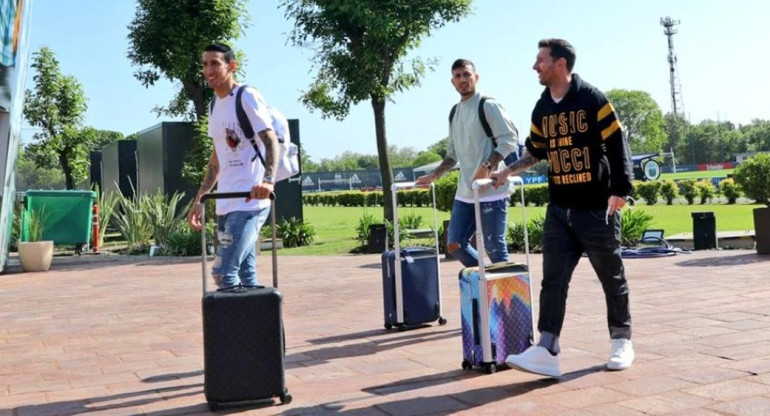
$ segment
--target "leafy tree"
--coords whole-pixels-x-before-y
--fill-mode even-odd
[[[324,172],[337,171],[350,171],[359,169],[359,160],[362,156],[361,154],[351,151],[346,151],[339,155],[336,156],[332,159],[323,158],[319,164],[319,170]]]
[[[319,109],[323,116],[344,119],[348,114],[351,105],[369,99],[373,109],[380,171],[384,188],[389,189],[393,181],[385,123],[385,105],[392,95],[418,85],[426,69],[433,66],[417,57],[407,64],[403,62],[409,50],[418,46],[422,38],[449,22],[455,22],[470,12],[471,0],[336,0],[284,0],[282,4],[286,17],[294,20],[294,28],[289,38],[295,45],[315,47],[315,63],[318,69],[317,76],[302,98],[303,103],[312,109]],[[393,218],[391,194],[385,192],[384,215],[389,222]]]
[[[200,120],[207,112],[207,105],[213,94],[206,86],[200,65],[203,48],[214,42],[232,43],[241,36],[249,21],[245,0],[221,0],[211,1],[189,0],[138,0],[136,13],[128,28],[129,49],[127,55],[132,65],[139,68],[134,75],[144,87],[150,87],[163,76],[179,85],[179,89],[167,107],[156,107],[154,111],[159,115],[182,116],[188,120]]]
[[[718,134],[719,140],[719,146],[722,150],[718,154],[722,157],[718,160],[722,162],[732,162],[736,160],[736,155],[739,153],[746,152],[748,148],[747,136],[743,134],[739,128],[732,123],[727,121],[720,123],[720,130]]]
[[[413,160],[417,157],[417,152],[414,148],[410,147],[400,148],[394,145],[389,146],[389,158],[393,167],[401,168],[404,167],[409,167],[413,166]]]
[[[738,165],[734,173],[735,182],[739,185],[741,189],[747,198],[755,200],[759,204],[763,204],[770,207],[770,181],[767,180],[770,178],[770,153],[759,153]]]
[[[310,156],[305,150],[301,144],[299,152],[301,160],[300,162],[302,171],[307,173],[312,172],[318,172],[318,164],[312,161]]]
[[[357,169],[376,169],[378,166],[379,158],[375,155],[360,155],[357,160]]]
[[[643,153],[658,152],[662,150],[662,146],[666,141],[665,133],[662,128],[663,122],[663,115],[658,105],[646,91],[614,89],[607,92],[607,97],[614,107],[625,130],[633,153]]]
[[[692,163],[692,152],[687,145],[686,134],[690,127],[689,121],[678,115],[673,113],[668,113],[664,116],[663,129],[667,136],[667,141],[664,145],[664,149],[674,153],[676,163],[681,164]]]
[[[742,139],[740,138],[740,134],[732,123],[728,122],[719,122],[707,119],[696,125],[691,126],[687,133],[687,141],[696,159],[697,163],[716,163],[727,162],[735,160],[735,153],[740,152]]]
[[[87,156],[87,144],[82,136],[80,127],[87,105],[81,84],[74,77],[61,74],[59,64],[51,50],[45,46],[33,54],[32,68],[37,72],[33,78],[34,91],[27,90],[24,105],[24,114],[30,125],[42,128],[33,137],[34,142],[27,149],[30,153],[36,165],[42,168],[60,167],[64,173],[66,188],[71,190],[85,175],[88,161]]]
[[[429,150],[418,153],[417,157],[412,161],[412,166],[417,167],[442,160],[444,158],[437,153],[436,153]]]
[[[739,130],[745,138],[747,145],[746,151],[770,151],[770,120],[764,120],[754,119],[749,125],[741,126]]]
[[[87,127],[82,130],[82,134],[88,137],[88,141],[91,147],[91,150],[99,150],[105,145],[109,144],[116,141],[126,139],[122,133],[116,131],[104,130],[99,130],[92,127]]]
[[[39,168],[33,160],[29,159],[27,153],[20,149],[16,162],[16,166],[15,170],[16,174],[16,189],[19,191],[24,191],[32,189],[65,189],[65,181],[63,173],[59,169],[51,168]]]
[[[446,156],[447,152],[449,138],[445,137],[437,142],[430,146],[429,145],[428,151],[433,152],[439,155],[442,159]]]

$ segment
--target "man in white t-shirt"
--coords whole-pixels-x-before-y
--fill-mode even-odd
[[[251,192],[248,199],[218,199],[216,207],[219,246],[212,270],[213,277],[218,287],[245,286],[257,285],[255,245],[261,228],[268,216],[270,207],[269,196],[274,190],[273,176],[276,171],[278,156],[278,140],[271,126],[271,116],[262,95],[255,88],[239,86],[233,77],[238,64],[229,45],[213,44],[205,48],[202,60],[203,74],[208,84],[215,92],[215,102],[208,121],[208,133],[213,142],[213,150],[204,179],[188,215],[188,220],[193,228],[200,229],[203,225],[200,220],[202,208],[200,201],[201,196],[211,191],[216,183],[218,192]],[[241,94],[242,106],[257,137],[252,141],[245,136],[238,121],[235,102],[239,88],[245,88]],[[264,166],[258,156],[257,152],[264,156]]]

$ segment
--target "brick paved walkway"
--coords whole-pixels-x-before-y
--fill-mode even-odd
[[[287,383],[294,400],[290,405],[226,410],[219,414],[283,415],[444,415],[451,414],[550,415],[770,415],[770,257],[740,250],[699,252],[658,259],[627,259],[637,359],[632,369],[622,372],[603,371],[608,346],[602,291],[586,259],[581,262],[572,283],[562,343],[562,367],[566,374],[558,383],[508,369],[492,375],[460,370],[459,308],[456,279],[459,262],[441,262],[447,325],[402,332],[383,330],[379,257],[375,255],[327,257],[280,257],[287,341]],[[200,267],[194,258],[170,261],[159,258],[96,260],[63,262],[57,258],[51,271],[37,274],[14,272],[0,276],[0,416],[65,415],[159,415],[208,414],[203,394],[200,300]],[[533,256],[533,273],[539,282],[541,257]],[[268,270],[268,256],[259,259],[261,270]]]

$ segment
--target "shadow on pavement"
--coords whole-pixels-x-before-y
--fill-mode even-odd
[[[416,344],[423,342],[434,341],[459,336],[460,329],[427,332],[418,332],[406,334],[398,337],[390,337],[379,339],[371,339],[353,344],[349,344],[336,346],[322,347],[314,350],[303,351],[295,354],[288,354],[286,358],[288,362],[297,363],[306,366],[323,364],[329,360],[341,358],[346,358],[376,354],[383,351]],[[309,357],[313,360],[299,359],[302,357]],[[370,331],[365,331],[362,333],[367,333]]]
[[[388,337],[387,340],[394,340],[424,336],[427,332],[413,332],[411,331],[429,327],[432,325],[425,325],[418,328],[416,327],[404,332],[394,331],[396,330],[375,329],[352,333],[312,339],[306,341],[315,344],[320,344],[335,343],[352,340],[367,339],[373,337]],[[445,332],[457,332],[456,329],[448,329],[440,331],[432,331],[430,334]],[[404,334],[397,337],[393,337],[392,334]]]
[[[367,407],[355,407],[356,398],[348,401],[338,401],[315,406],[286,410],[280,414],[288,416],[299,415],[370,415],[383,414],[416,415],[427,413],[442,416],[477,408],[483,414],[483,406],[499,401],[509,399],[535,390],[549,387],[564,381],[573,380],[594,373],[607,370],[603,364],[562,375],[561,380],[542,379],[496,387],[488,387],[456,393],[417,397],[380,403]],[[413,378],[392,383],[363,389],[366,392],[381,396],[444,384],[465,377],[488,377],[479,371],[458,370],[440,374]],[[344,409],[347,404],[352,404],[351,409]],[[511,409],[509,414],[515,414],[515,410]]]
[[[732,256],[718,256],[706,258],[693,259],[675,263],[675,265],[683,267],[703,267],[726,266],[750,264],[764,262],[770,262],[770,255],[760,255],[756,253],[749,253],[747,254],[740,254]]]
[[[165,387],[98,397],[82,398],[84,399],[62,401],[31,405],[25,405],[12,409],[0,409],[0,415],[8,410],[9,414],[20,415],[73,415],[101,411],[105,414],[122,409],[133,408],[175,398],[197,395],[202,395],[202,383]],[[152,416],[158,416],[162,414],[179,414],[206,411],[208,406],[202,401],[201,404],[174,409],[166,409],[155,412],[151,411],[142,414]]]

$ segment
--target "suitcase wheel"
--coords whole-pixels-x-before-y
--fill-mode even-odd
[[[404,331],[408,330],[408,326],[406,324],[402,324],[398,326],[398,330],[400,331]]]
[[[392,327],[392,325],[387,323],[384,326],[384,327],[386,330],[390,330]]]
[[[282,393],[281,393],[279,397],[281,403],[283,404],[287,404],[291,403],[292,399],[292,396],[286,392]]]
[[[484,368],[486,373],[488,374],[492,374],[496,372],[496,364],[494,363],[487,363],[489,364],[485,364]]]
[[[461,366],[463,370],[468,370],[472,369],[472,365],[469,361],[465,360],[463,360]]]
[[[438,323],[443,326],[444,325],[448,322],[447,321],[445,318],[441,317],[439,317]]]
[[[208,406],[210,411],[217,411],[219,408],[219,403],[214,401],[210,401],[212,402],[208,402]]]

